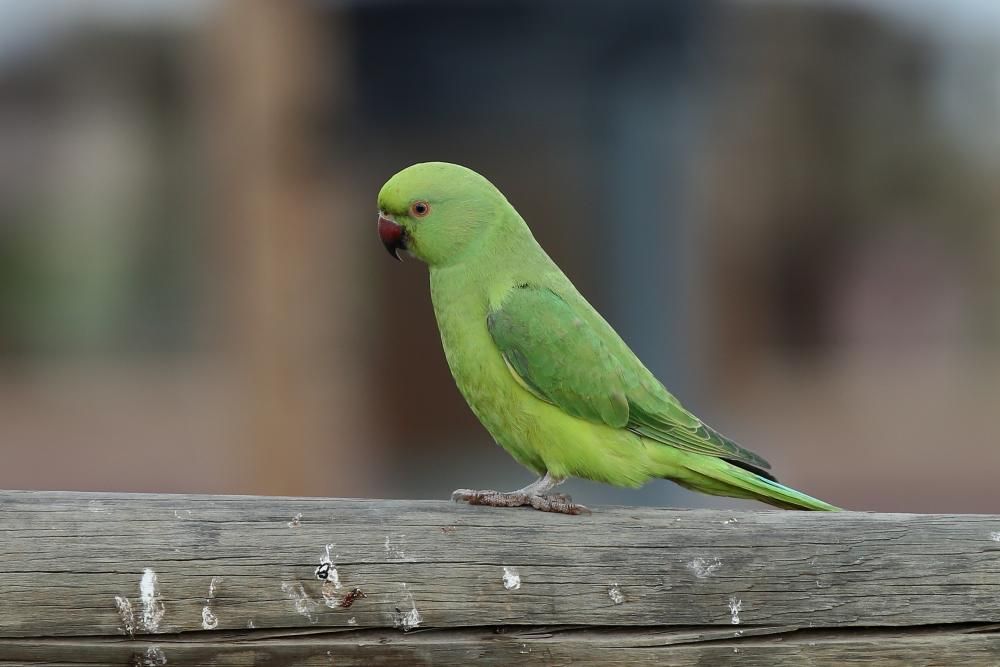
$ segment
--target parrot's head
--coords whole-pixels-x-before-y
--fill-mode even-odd
[[[470,169],[454,164],[438,162],[411,165],[390,178],[378,194],[378,234],[389,253],[398,259],[401,249],[432,266],[448,264],[455,261],[485,236],[506,202],[502,194],[486,179]]]

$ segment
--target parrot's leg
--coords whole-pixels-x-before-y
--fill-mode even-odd
[[[452,493],[452,501],[465,501],[472,505],[480,505],[496,507],[511,507],[530,506],[541,511],[571,514],[590,513],[584,505],[574,504],[569,496],[564,494],[550,494],[549,492],[565,480],[552,477],[548,472],[544,476],[524,488],[510,492],[502,492],[491,490],[478,491],[467,489],[459,489]]]

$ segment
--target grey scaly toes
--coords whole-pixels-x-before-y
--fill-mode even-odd
[[[577,515],[591,512],[585,506],[573,503],[571,497],[565,494],[544,495],[535,493],[526,493],[522,491],[508,492],[501,492],[493,490],[485,490],[479,491],[467,489],[459,489],[452,493],[452,500],[456,502],[466,502],[472,505],[478,505],[496,507],[514,507],[529,506],[540,511]]]

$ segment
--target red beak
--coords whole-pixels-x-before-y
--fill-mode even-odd
[[[390,255],[401,261],[399,254],[400,249],[406,250],[405,230],[401,225],[380,215],[378,221],[378,232],[380,238]]]

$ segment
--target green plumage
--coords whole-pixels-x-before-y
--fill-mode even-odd
[[[521,463],[536,472],[560,479],[573,476],[624,486],[638,486],[653,478],[665,478],[704,493],[760,500],[779,507],[816,510],[836,510],[832,506],[777,483],[766,471],[771,466],[762,458],[727,439],[683,408],[582,296],[535,240],[526,224],[498,190],[483,177],[461,166],[443,163],[424,163],[407,168],[388,181],[379,194],[379,211],[404,229],[409,252],[429,264],[432,299],[446,357],[460,391],[494,439]],[[412,211],[416,202],[426,203],[430,212],[419,216]]]

